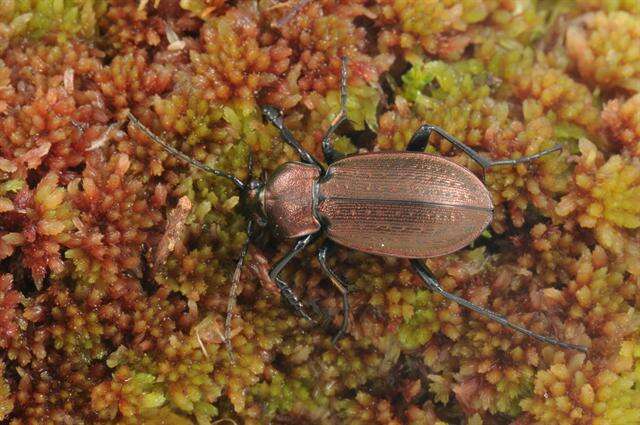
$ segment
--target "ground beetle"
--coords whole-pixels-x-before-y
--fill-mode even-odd
[[[492,221],[493,207],[489,191],[478,177],[467,169],[445,158],[425,153],[429,137],[433,131],[460,149],[481,166],[484,171],[493,166],[526,163],[562,148],[557,146],[534,155],[513,159],[491,161],[482,157],[478,153],[437,126],[423,125],[413,135],[405,152],[381,152],[353,155],[341,158],[332,146],[331,136],[346,118],[347,64],[343,58],[341,76],[341,109],[322,139],[322,147],[327,169],[301,146],[284,124],[281,113],[273,106],[263,106],[262,111],[266,119],[278,129],[283,140],[297,152],[302,161],[283,163],[266,181],[252,180],[246,183],[232,175],[205,165],[187,156],[168,145],[144,126],[129,112],[129,118],[134,125],[170,153],[200,169],[231,180],[241,191],[250,216],[248,244],[254,223],[269,227],[282,238],[297,239],[293,247],[270,271],[270,278],[275,282],[284,298],[303,317],[309,319],[300,301],[287,283],[280,278],[280,272],[297,254],[323,234],[327,236],[317,255],[321,268],[343,297],[343,324],[333,340],[340,338],[348,328],[349,303],[347,286],[327,264],[327,256],[335,242],[350,248],[369,253],[410,259],[411,265],[429,289],[496,322],[543,342],[585,352],[587,348],[542,335],[510,322],[503,316],[444,290],[432,273],[420,259],[446,255],[468,246]],[[239,278],[239,270],[248,247],[244,244],[233,282]]]

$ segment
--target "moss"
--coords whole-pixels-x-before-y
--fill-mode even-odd
[[[17,307],[22,298],[19,292],[14,290],[12,286],[13,278],[12,274],[2,274],[0,278],[0,347],[5,348],[11,345],[11,340],[17,336],[19,329],[17,321]]]
[[[5,368],[4,363],[0,363],[0,370],[1,374],[0,383],[0,420],[6,419],[12,411],[14,405],[10,387],[4,376]]]
[[[56,0],[52,1],[42,0],[9,0],[3,2],[0,8],[0,14],[3,22],[1,31],[8,31],[9,38],[21,36],[38,37],[53,33],[59,33],[74,36],[92,37],[96,34],[98,18],[107,10],[107,3],[102,0]]]
[[[401,305],[392,307],[391,313],[391,317],[398,315],[404,320],[398,331],[398,338],[402,348],[407,350],[411,350],[422,346],[431,339],[432,335],[439,331],[439,325],[436,320],[436,315],[431,306],[431,293],[427,291],[403,291],[401,298],[393,301],[400,301]],[[388,297],[392,299],[396,297],[393,290],[388,292]]]
[[[619,370],[614,371],[610,370],[600,371],[594,370],[592,364],[579,355],[573,357],[566,366],[561,362],[553,364],[548,370],[540,371],[536,378],[535,397],[523,400],[522,405],[524,409],[532,413],[535,419],[543,422],[566,423],[622,424],[637,417],[636,395],[633,387],[638,378],[636,361],[637,353],[634,342],[626,341],[622,346],[618,355]],[[554,397],[545,397],[547,401],[542,401],[541,396],[545,390]]]
[[[225,2],[224,0],[180,0],[180,7],[181,7],[200,16],[204,18],[212,13],[217,9],[223,6]]]
[[[416,424],[427,423],[630,423],[638,420],[637,278],[640,274],[638,171],[637,2],[624,0],[510,1],[409,1],[405,0],[296,2],[202,1],[0,1],[0,257],[5,274],[0,276],[0,420],[21,423],[347,423]],[[239,251],[247,236],[242,197],[228,181],[203,173],[167,154],[125,119],[129,111],[171,145],[202,162],[246,179],[268,174],[297,155],[263,119],[259,106],[270,103],[283,111],[285,123],[308,151],[322,160],[321,138],[339,111],[340,56],[348,56],[348,119],[333,139],[338,152],[403,150],[420,124],[438,125],[490,159],[517,158],[559,145],[564,149],[530,164],[489,169],[484,178],[496,208],[490,230],[470,247],[448,256],[425,260],[445,289],[540,333],[590,347],[586,356],[532,341],[426,290],[405,259],[378,257],[340,248],[331,253],[328,264],[349,283],[351,308],[348,334],[333,346],[331,338],[342,321],[342,299],[315,260],[315,244],[282,271],[315,321],[301,320],[285,305],[267,271],[291,244],[259,233],[240,277],[227,345],[224,326],[231,279]],[[184,196],[192,206],[169,251],[157,253],[172,211]],[[435,134],[426,149],[480,173],[478,165]],[[247,170],[249,156],[254,158],[253,176]]]
[[[631,0],[578,0],[576,3],[582,8],[589,10],[603,10],[609,12],[619,10],[625,11],[636,14],[640,14],[640,6],[635,2]]]
[[[604,87],[620,87],[635,92],[640,91],[640,51],[635,41],[639,37],[638,28],[640,21],[640,17],[620,11],[608,13],[601,12],[585,16],[583,25],[571,25],[567,31],[567,47],[569,55],[575,63],[582,77],[587,81],[596,82]]]
[[[413,103],[413,108],[417,116],[435,125],[446,125],[451,133],[472,146],[477,146],[490,126],[501,127],[505,126],[508,113],[508,105],[491,99],[491,89],[488,75],[479,61],[469,60],[449,64],[439,61],[425,63],[421,61],[414,63],[411,69],[403,75],[404,97]]]
[[[564,196],[556,208],[556,212],[564,217],[572,217],[581,227],[593,229],[595,236],[601,245],[614,254],[628,259],[635,251],[632,245],[628,245],[624,241],[633,236],[627,230],[636,228],[638,216],[633,199],[637,196],[637,167],[629,163],[630,159],[616,155],[612,156],[605,162],[602,156],[598,152],[594,144],[583,138],[580,143],[581,158],[580,165],[575,169],[573,178],[576,189],[586,196],[580,198],[575,191]],[[636,268],[629,264],[631,271]]]
[[[610,132],[612,137],[619,147],[633,157],[640,157],[640,146],[637,142],[638,135],[640,131],[640,114],[638,113],[640,106],[640,94],[636,94],[625,101],[621,102],[617,99],[612,100],[606,104],[602,112],[602,118],[608,131]]]
[[[472,0],[460,2],[448,1],[443,2],[433,1],[410,1],[404,0],[394,1],[382,1],[382,19],[388,20],[400,29],[396,43],[404,49],[411,51],[422,49],[427,53],[440,55],[448,59],[459,58],[467,44],[469,44],[476,24],[483,21],[489,17],[491,12],[497,8],[499,2],[478,0]]]

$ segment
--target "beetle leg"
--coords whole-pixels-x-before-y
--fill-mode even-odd
[[[406,151],[419,152],[423,152],[427,147],[432,130],[432,126],[428,125],[423,125],[414,133],[409,142],[406,148]]]
[[[420,127],[413,135],[407,147],[407,151],[423,151],[426,147],[430,136],[433,131],[461,150],[481,166],[485,172],[487,168],[498,165],[514,165],[529,162],[551,153],[562,149],[562,145],[557,145],[549,149],[544,150],[536,154],[515,159],[491,160],[484,158],[477,152],[462,142],[439,127],[427,124]]]
[[[343,313],[343,317],[341,326],[339,330],[332,340],[334,344],[344,335],[348,328],[349,324],[349,308],[348,288],[342,281],[334,271],[330,269],[327,263],[327,253],[332,249],[333,244],[330,240],[326,240],[318,251],[317,257],[321,267],[324,272],[329,278],[332,283],[342,295]]]
[[[475,161],[484,169],[488,168],[492,165],[491,161],[486,159],[481,156],[474,150],[441,128],[433,125],[425,124],[420,127],[413,135],[407,147],[407,151],[422,151],[426,148],[430,136],[433,131],[464,152]]]
[[[233,309],[235,308],[237,297],[237,290],[241,275],[244,260],[246,256],[253,232],[253,222],[249,221],[246,232],[247,234],[247,238],[243,245],[233,275],[228,300],[227,310],[225,322],[225,331],[224,335],[225,339],[225,343],[232,363],[234,360],[233,348],[231,342],[231,323],[233,316]]]
[[[278,129],[283,140],[297,152],[303,162],[314,165],[322,169],[320,162],[316,159],[307,151],[303,147],[296,139],[284,123],[282,116],[279,110],[273,106],[266,105],[262,107],[262,111],[267,120],[273,124]]]
[[[523,327],[509,322],[505,317],[485,308],[476,305],[465,299],[445,291],[431,272],[421,261],[412,258],[411,263],[414,269],[426,284],[429,289],[456,303],[473,311],[502,325],[540,341],[567,349],[571,349],[583,352],[587,352],[587,348],[584,346],[563,342],[551,337],[541,335]]]
[[[301,251],[319,237],[320,233],[319,232],[304,237],[297,240],[293,248],[279,260],[269,273],[269,277],[274,281],[280,290],[281,294],[300,316],[310,321],[311,319],[304,310],[304,306],[291,289],[289,285],[280,278],[279,275],[283,268]]]
[[[521,157],[516,159],[511,159],[495,160],[490,162],[489,167],[500,165],[516,165],[522,163],[527,163],[554,152],[563,150],[561,145],[555,145],[554,147],[547,149],[541,151],[535,154],[528,156]]]
[[[347,60],[347,56],[342,57],[340,89],[340,110],[337,116],[332,121],[330,126],[325,133],[322,140],[322,147],[325,161],[328,165],[334,162],[340,154],[335,152],[331,138],[331,137],[337,129],[347,118],[346,104],[347,100],[347,79],[348,75]]]

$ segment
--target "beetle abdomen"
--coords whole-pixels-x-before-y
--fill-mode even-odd
[[[493,208],[488,190],[478,178],[468,170],[444,158],[423,153],[411,152],[383,152],[348,157],[333,163],[320,183],[317,211],[327,226],[327,235],[337,242],[351,248],[375,254],[409,258],[425,258],[443,255],[459,250],[474,240],[491,221]]]

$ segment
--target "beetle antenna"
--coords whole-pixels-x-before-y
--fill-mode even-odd
[[[169,153],[174,156],[179,158],[197,168],[215,175],[229,179],[241,190],[245,190],[245,184],[239,179],[233,175],[220,170],[214,169],[192,158],[180,151],[169,145],[145,126],[129,111],[127,115],[129,119],[133,124],[153,141],[161,146]]]
[[[247,174],[247,181],[249,182],[252,180],[254,163],[254,158],[253,153],[249,147],[248,157]]]
[[[519,325],[509,322],[504,316],[482,307],[478,306],[463,298],[444,290],[433,274],[426,265],[417,259],[410,260],[414,269],[429,289],[449,300],[454,302],[502,325],[542,342],[558,346],[565,349],[570,349],[586,353],[589,350],[585,346],[564,342],[552,337],[541,335]]]

